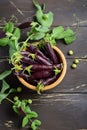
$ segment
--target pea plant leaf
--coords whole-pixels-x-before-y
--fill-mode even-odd
[[[2,88],[0,92],[0,105],[4,99],[12,92],[14,91],[11,89],[6,93],[6,89],[7,91],[10,87],[8,83],[4,80],[2,80]]]
[[[7,32],[12,33],[14,29],[14,25],[12,21],[11,23],[10,20],[5,26],[3,29],[4,32]]]
[[[6,77],[11,74],[12,71],[11,70],[7,70],[3,72],[0,74],[0,80],[2,80]]]
[[[44,41],[47,42],[48,42],[52,45],[50,46],[55,46],[56,44],[56,39],[52,36],[52,32],[50,35],[48,32],[44,38]]]
[[[18,100],[16,101],[15,101],[12,108],[13,108],[14,112],[18,114],[19,115],[20,114],[18,108],[19,107],[21,106],[21,102],[22,101]]]
[[[2,88],[0,94],[0,104],[1,104],[3,100],[7,97],[9,93],[5,93],[6,90],[10,87],[6,82],[5,80],[2,80]]]
[[[62,26],[57,26],[59,27],[55,27],[52,31],[52,37],[56,39],[60,39],[64,38],[64,33],[63,35],[64,29]]]
[[[49,29],[45,26],[39,25],[39,26],[35,28],[35,30],[41,32],[45,33],[49,31]]]
[[[30,117],[28,118],[37,118],[38,116],[38,115],[35,111],[31,111],[28,116]]]
[[[35,15],[37,19],[37,20],[40,24],[49,28],[52,24],[53,22],[53,13],[51,11],[47,13],[43,13],[43,11],[41,7],[38,2],[37,2],[34,0],[33,1],[33,2],[36,8],[37,8],[36,15]]]
[[[37,120],[34,120],[31,125],[32,130],[37,130],[37,126],[41,125],[41,121]]]
[[[0,94],[0,105],[4,99],[8,96],[8,92],[7,94],[1,93]]]
[[[45,35],[45,33],[43,32],[36,32],[29,34],[30,41],[31,40],[38,40],[44,37]]]
[[[76,40],[76,34],[75,33],[72,29],[68,28],[66,30],[61,26],[60,26],[53,28],[53,29],[51,33],[47,33],[44,38],[45,41],[50,42],[51,45],[53,45],[51,46],[56,45],[56,40],[64,39],[64,40],[66,44],[70,44]]]
[[[66,44],[69,44],[76,40],[76,35],[74,31],[69,28],[64,32],[64,39]]]
[[[10,43],[9,38],[5,37],[6,38],[0,38],[0,46],[4,46],[8,45],[9,41]]]
[[[25,127],[28,123],[29,119],[27,115],[23,118],[22,123],[22,127]]]
[[[2,86],[1,93],[4,93],[9,87],[9,86],[5,80],[2,80]]]
[[[44,37],[49,30],[48,27],[41,25],[38,23],[33,21],[32,23],[31,21],[31,30],[28,32],[27,33],[29,39],[32,40],[39,40],[43,38],[44,38]]]
[[[13,34],[13,36],[17,37],[16,38],[16,39],[20,39],[20,29],[18,28],[16,28]]]

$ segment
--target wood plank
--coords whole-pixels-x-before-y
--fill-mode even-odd
[[[56,88],[51,91],[56,92],[79,92],[84,93],[82,92],[87,92],[87,70],[86,68],[87,64],[87,59],[85,60],[81,60],[77,66],[77,68],[76,69],[72,69],[71,66],[74,60],[75,59],[70,59],[68,60],[67,58],[67,65],[68,65],[66,74],[63,80],[58,86],[59,87],[54,87]]]
[[[77,34],[77,40],[73,43],[69,45],[62,44],[60,40],[57,45],[60,49],[61,49],[65,56],[67,61],[67,71],[66,75],[61,83],[53,89],[50,90],[42,93],[41,95],[37,95],[37,93],[32,91],[33,90],[28,89],[21,84],[16,77],[12,74],[6,78],[6,80],[10,85],[12,87],[16,88],[20,86],[23,90],[22,93],[16,94],[18,95],[20,99],[31,98],[33,101],[33,105],[31,105],[32,109],[39,113],[39,118],[42,122],[42,126],[38,129],[45,130],[87,130],[87,76],[87,39],[87,0],[55,0],[37,0],[41,3],[39,4],[45,3],[46,5],[46,11],[53,11],[54,15],[54,20],[52,28],[58,25],[63,25],[66,29],[66,26],[71,26],[73,30],[77,29],[78,24],[78,20],[80,20],[79,22],[79,26]],[[15,15],[17,18],[19,23],[26,21],[30,21],[32,20],[35,13],[35,8],[33,5],[31,0],[2,0],[4,1],[0,1],[0,26],[4,24],[1,20],[3,17],[6,21],[10,19],[11,15]],[[12,109],[12,104],[5,100],[0,107],[0,130],[28,130],[29,126],[25,128],[21,128],[21,118],[14,113]],[[8,51],[8,47],[4,47],[4,49],[3,50],[1,46],[0,49],[0,73],[7,69],[11,69],[7,61]],[[77,66],[77,68],[75,69],[71,69],[71,66],[73,62],[76,57],[79,58],[80,62]],[[68,50],[73,50],[75,55],[71,56],[67,55]],[[12,100],[15,94],[11,94],[10,97]],[[72,15],[75,14],[77,18],[77,19]],[[0,89],[1,87],[1,80],[0,82]]]
[[[80,26],[87,26],[87,4],[86,0],[79,0],[79,2],[74,0],[64,0],[60,1],[56,0],[52,0],[48,1],[44,0],[39,0],[37,1],[41,4],[45,3],[46,5],[46,11],[52,11],[54,14],[54,21],[53,25],[66,25],[71,26],[71,25],[75,26],[77,23],[77,19],[73,17],[73,14],[77,14],[76,15],[80,21]],[[1,10],[0,12],[4,12],[2,13],[0,13],[0,18],[6,17],[8,19],[14,14],[18,19],[19,22],[23,21],[30,20],[32,19],[35,13],[35,9],[32,3],[32,1],[28,0],[24,1],[26,0],[2,0],[4,1],[0,1],[0,10]],[[6,12],[7,10],[7,14]]]
[[[87,128],[87,118],[86,114],[87,108],[87,95],[83,94],[72,94],[74,95],[68,94],[59,94],[55,93],[57,94],[44,94],[38,97],[39,96],[32,95],[33,105],[31,105],[32,109],[38,112],[39,115],[38,120],[39,118],[42,122],[42,124],[40,128],[42,130],[48,130],[50,127],[50,130],[53,130],[55,127],[55,130],[59,130],[57,129],[64,130],[86,130]],[[1,111],[2,109],[3,111],[4,112],[0,111],[0,128],[3,130],[22,130],[26,130],[26,128],[24,129],[20,128],[21,122],[20,116],[17,116],[12,110],[12,105],[9,103],[5,101],[4,101],[2,105],[0,107]],[[21,100],[23,98],[30,98],[30,95],[23,95],[24,94],[20,95]],[[9,125],[6,124],[10,123],[9,124]],[[54,107],[55,106],[57,107]]]

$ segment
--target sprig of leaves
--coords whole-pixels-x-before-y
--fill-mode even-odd
[[[41,126],[41,121],[40,121],[36,119],[38,116],[38,114],[34,111],[32,111],[29,105],[30,103],[31,105],[31,101],[29,100],[25,100],[27,99],[22,100],[22,101],[18,99],[18,100],[15,101],[13,106],[13,110],[18,114],[23,116],[22,125],[22,127],[24,127],[29,123],[31,128],[33,129],[31,130],[37,130],[37,128],[40,124]]]
[[[54,28],[53,29],[51,33],[47,33],[45,37],[44,38],[45,42],[49,42],[52,46],[55,45],[56,45],[56,40],[64,39],[64,40],[67,45],[75,41],[76,39],[76,33],[72,30],[69,28],[68,28],[65,30],[63,26],[59,26]]]
[[[15,89],[9,87],[11,86],[5,81],[5,78],[11,74],[11,70],[6,70],[8,71],[4,71],[4,72],[0,74],[0,80],[2,80],[2,87],[0,93],[0,105],[4,99],[6,99],[9,94],[15,92]]]
[[[1,37],[0,40],[0,46],[7,46],[8,44],[9,48],[9,57],[11,57],[12,56],[14,52],[18,51],[20,48],[19,43],[18,42],[20,38],[20,33],[21,35],[20,30],[20,29],[14,26],[14,23],[9,21],[3,28],[2,33],[6,34],[3,36],[5,37]]]
[[[31,28],[30,32],[27,33],[30,40],[39,40],[45,37],[46,33],[50,31],[49,29],[51,26],[53,22],[53,13],[51,11],[47,13],[44,13],[43,9],[41,7],[38,2],[37,2],[34,0],[33,1],[33,3],[37,9],[36,13],[35,17],[36,16],[37,21],[35,21],[31,22]]]
[[[46,13],[44,13],[43,9],[41,7],[38,2],[37,2],[34,0],[33,1],[33,2],[36,8],[37,8],[36,15],[35,14],[36,18],[37,21],[35,21],[31,22],[31,29],[27,34],[28,38],[27,41],[30,40],[39,40],[44,39],[46,43],[47,42],[48,42],[52,45],[56,45],[56,40],[58,40],[63,39],[67,45],[68,44],[69,44],[75,41],[76,39],[76,34],[72,29],[68,28],[65,30],[63,26],[58,26],[53,28],[53,30],[50,29],[51,26],[53,22],[53,14],[52,12]]]
[[[13,103],[13,110],[18,114],[23,116],[22,125],[22,127],[24,127],[29,123],[32,130],[37,130],[37,128],[40,124],[41,126],[41,121],[40,121],[36,119],[38,116],[38,114],[34,111],[31,110],[29,104],[33,103],[32,102],[32,100],[28,99],[28,100],[26,99],[22,100],[22,101],[18,99],[17,99],[14,103],[11,99],[7,98],[11,92],[12,93],[17,92],[17,90],[13,88],[11,88],[9,84],[5,81],[5,78],[11,74],[11,70],[6,70],[8,71],[4,71],[4,72],[0,74],[0,80],[2,80],[2,87],[0,93],[0,104],[1,104],[3,100],[7,99],[8,100],[12,103]]]
[[[39,4],[39,3],[34,0],[33,1],[33,2],[36,8],[37,8],[36,15],[35,15],[38,22],[39,23],[43,26],[45,27],[49,27],[48,28],[52,25],[53,21],[53,13],[51,11],[47,13],[44,13],[43,10]]]

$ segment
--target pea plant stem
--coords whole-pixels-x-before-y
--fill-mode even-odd
[[[11,100],[12,99],[7,98],[5,99],[7,100],[13,104],[15,103]]]
[[[25,42],[27,43],[29,41],[30,37],[30,35],[26,40]]]

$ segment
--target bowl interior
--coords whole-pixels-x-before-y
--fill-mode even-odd
[[[61,62],[62,64],[63,62],[63,69],[60,75],[56,81],[49,85],[43,86],[45,87],[41,90],[43,91],[51,89],[57,86],[63,79],[66,73],[67,67],[67,65],[65,57],[63,53],[58,47],[54,46],[53,47],[53,48],[56,52],[60,58]],[[30,84],[22,78],[18,76],[17,77],[22,84],[28,88],[36,91],[37,90],[36,86]]]

